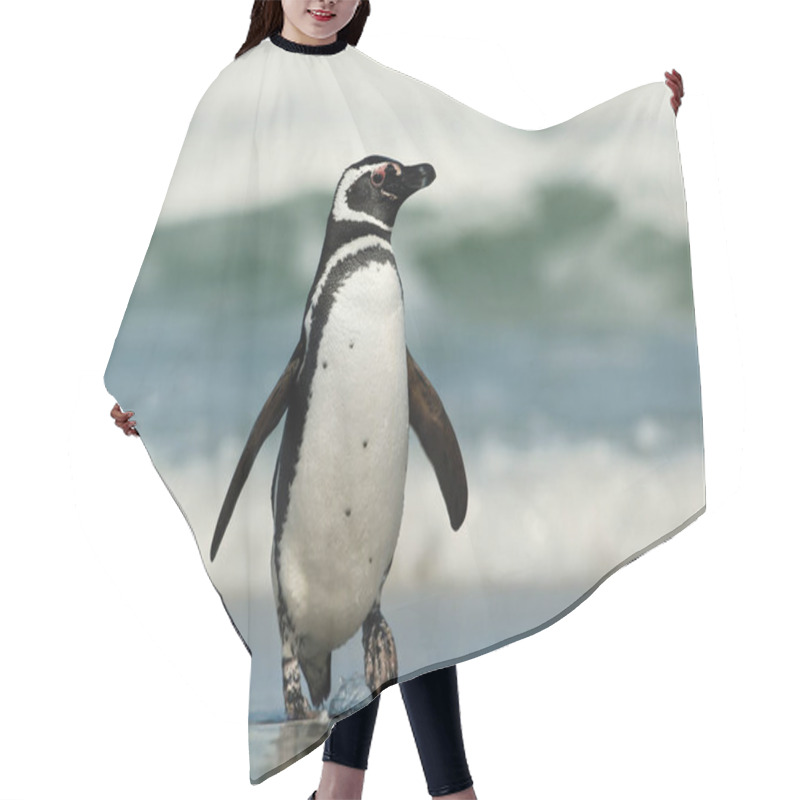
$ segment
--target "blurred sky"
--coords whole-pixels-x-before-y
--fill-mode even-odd
[[[487,216],[510,214],[527,197],[532,183],[585,179],[614,192],[625,213],[682,235],[686,220],[676,216],[671,194],[681,190],[670,183],[675,128],[667,100],[669,90],[661,81],[635,87],[543,131],[531,132],[493,119],[419,81],[396,80],[397,73],[355,51],[331,61],[312,60],[304,70],[285,70],[293,56],[267,44],[257,52],[225,66],[199,102],[159,219],[166,222],[229,211],[233,208],[285,200],[305,191],[320,190],[330,193],[346,163],[331,165],[330,149],[364,141],[350,156],[353,162],[364,156],[363,148],[410,163],[418,159],[434,162],[438,177],[434,191],[423,193],[416,203],[455,202],[480,190]],[[635,93],[648,113],[666,115],[666,124],[641,126],[639,117],[627,110],[636,102],[627,95]],[[281,85],[264,85],[264,74],[283,76]],[[661,194],[649,189],[666,175],[668,185]],[[622,182],[617,168],[623,157],[630,167]],[[299,158],[305,160],[303,172],[285,168]],[[305,102],[290,101],[292,95],[305,96]],[[409,151],[409,140],[418,143],[418,150]],[[347,106],[341,104],[342,92],[347,93]],[[377,128],[382,134],[377,140],[371,132]]]

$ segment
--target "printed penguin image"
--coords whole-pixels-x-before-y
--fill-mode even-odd
[[[460,529],[467,513],[467,480],[459,443],[440,397],[408,351],[405,337],[403,291],[390,239],[400,206],[414,193],[432,183],[437,175],[429,163],[407,166],[383,156],[371,155],[346,168],[335,190],[320,261],[305,306],[300,341],[252,427],[220,510],[209,556],[215,558],[241,492],[261,447],[286,412],[284,431],[272,483],[271,498],[275,529],[271,557],[271,576],[282,644],[283,695],[288,720],[315,717],[301,689],[300,672],[305,676],[312,705],[318,707],[331,693],[331,654],[362,629],[365,681],[374,695],[398,678],[397,653],[393,635],[380,607],[382,589],[390,571],[402,521],[408,453],[408,427],[413,427],[435,472],[453,530]]]
[[[367,706],[383,688],[482,655],[540,632],[577,608],[612,574],[690,525],[705,511],[704,439],[686,203],[670,89],[662,82],[639,86],[541,131],[513,127],[372,59],[347,43],[297,53],[278,36],[266,39],[225,66],[198,103],[106,368],[105,385],[122,408],[136,412],[138,439],[190,528],[202,565],[251,661],[247,723],[251,783],[260,783],[315,751],[339,720]],[[524,106],[511,77],[506,89]]]

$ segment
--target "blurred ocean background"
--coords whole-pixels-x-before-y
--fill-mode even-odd
[[[538,188],[519,222],[456,229],[429,209],[414,209],[414,198],[402,209],[392,238],[404,292],[408,346],[473,439],[488,435],[524,447],[558,438],[610,437],[632,449],[683,446],[701,435],[698,376],[688,239],[621,217],[610,194],[572,183]],[[304,304],[319,259],[331,195],[313,194],[262,210],[157,227],[147,258],[169,266],[143,271],[124,323],[130,332],[109,367],[109,379],[125,393],[170,384],[193,403],[202,417],[193,418],[181,407],[152,420],[154,434],[169,431],[167,456],[178,461],[208,450],[203,434],[212,418],[214,439],[239,436],[243,424],[248,428],[266,397],[242,398],[242,375],[263,374],[263,388],[268,394],[299,339]],[[180,375],[155,375],[166,366],[180,366]],[[179,383],[202,379],[202,387]]]
[[[568,183],[547,185],[530,194],[527,216],[537,224],[457,228],[410,201],[398,217],[393,242],[404,289],[409,348],[441,395],[461,443],[470,483],[470,509],[463,529],[451,532],[434,475],[412,433],[403,530],[384,593],[383,608],[398,641],[401,669],[410,674],[434,658],[472,652],[543,624],[579,598],[623,559],[682,524],[687,501],[702,506],[702,420],[687,239],[621,217],[612,199],[595,188]],[[249,430],[297,342],[306,298],[321,249],[331,197],[317,193],[253,212],[161,226],[147,256],[170,264],[151,273],[161,279],[140,283],[126,322],[138,335],[126,339],[125,376],[148,377],[132,390],[143,440],[194,529],[204,560],[222,499]],[[272,527],[268,493],[282,430],[278,427],[259,456],[211,573],[233,618],[271,680],[254,679],[253,720],[280,719],[284,705],[274,663],[278,638],[268,567]],[[333,656],[342,696],[328,700],[333,710],[364,697],[362,651],[357,637]],[[241,390],[252,374],[259,376],[249,395]],[[588,260],[586,241],[596,243]],[[577,224],[561,224],[568,214]]]

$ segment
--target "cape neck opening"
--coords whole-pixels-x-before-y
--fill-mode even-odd
[[[275,45],[290,52],[299,53],[310,55],[330,55],[338,53],[342,51],[346,48],[348,43],[345,38],[340,38],[330,44],[318,45],[313,45],[299,44],[284,37],[279,33],[275,33],[270,36],[270,41]]]

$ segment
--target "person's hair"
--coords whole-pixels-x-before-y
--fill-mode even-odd
[[[251,13],[251,21],[249,31],[244,43],[236,54],[235,59],[256,46],[266,38],[282,31],[284,22],[282,3],[278,0],[255,0]],[[349,44],[354,46],[358,43],[367,19],[370,13],[370,0],[361,0],[354,16],[346,26],[339,31],[336,39],[345,39]]]

